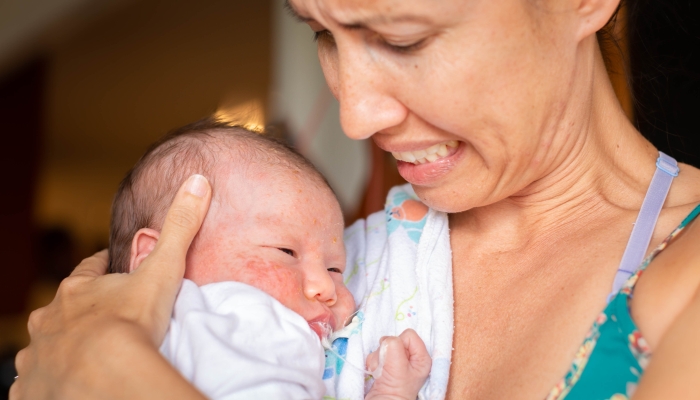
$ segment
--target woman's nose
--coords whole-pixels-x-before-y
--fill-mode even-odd
[[[367,139],[377,132],[399,125],[407,116],[407,108],[392,94],[398,91],[399,87],[389,67],[383,64],[381,58],[372,57],[367,53],[366,46],[350,44],[344,46],[339,46],[337,60],[337,82],[335,82],[335,94],[340,104],[340,119],[343,130],[347,136],[353,139]]]
[[[337,300],[337,295],[335,289],[335,285],[328,271],[324,268],[314,268],[306,271],[305,273],[303,290],[306,297],[310,300],[316,300],[330,306],[334,305]]]

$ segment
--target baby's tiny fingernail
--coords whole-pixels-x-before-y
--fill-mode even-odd
[[[203,175],[196,174],[189,177],[186,183],[185,187],[185,191],[194,195],[198,197],[203,197],[207,194],[208,188],[208,181]]]

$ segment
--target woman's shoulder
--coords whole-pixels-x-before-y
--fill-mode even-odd
[[[654,259],[637,284],[632,302],[632,311],[633,317],[652,349],[656,347],[667,330],[681,313],[692,303],[700,300],[700,240],[700,204],[695,203],[686,206],[692,209],[661,245],[664,249]]]
[[[697,275],[697,282],[700,286],[700,249],[700,227],[697,221],[700,210],[700,169],[686,164],[680,163],[680,172],[672,186],[666,203],[669,207],[667,212],[669,216],[663,225],[661,234],[665,236],[661,246],[664,250],[653,260],[654,268],[661,273],[677,276],[679,270],[685,271],[685,273]]]
[[[673,244],[666,249],[659,256],[659,264],[666,264],[670,270],[671,268],[681,270],[694,277],[695,287],[700,287],[700,201],[697,203],[692,204],[692,211],[687,214],[679,226],[670,234],[669,240],[675,234],[679,235]],[[665,268],[657,268],[662,270]]]
[[[663,242],[669,244],[659,256],[653,261],[659,266],[655,269],[672,276],[683,276],[697,289],[700,285],[700,235],[700,226],[698,214],[700,213],[700,169],[693,166],[680,163],[680,172],[669,193],[668,203],[672,204],[673,214],[673,231]]]

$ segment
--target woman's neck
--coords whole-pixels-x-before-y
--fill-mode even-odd
[[[581,223],[605,217],[616,210],[636,209],[640,207],[653,172],[658,151],[633,127],[619,104],[609,80],[601,54],[597,48],[593,50],[582,48],[580,53],[591,54],[592,58],[581,60],[582,67],[575,72],[570,99],[577,99],[566,106],[564,113],[551,125],[551,145],[540,155],[546,167],[540,176],[517,193],[498,202],[450,216],[452,229],[468,229],[480,234],[497,233],[499,237],[512,242],[512,246],[518,247],[536,237],[562,227],[575,219]],[[598,46],[594,38],[581,46]]]

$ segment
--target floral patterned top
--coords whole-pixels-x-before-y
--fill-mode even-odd
[[[596,319],[579,350],[567,374],[549,393],[546,400],[560,400],[565,398],[569,400],[625,400],[631,397],[651,356],[650,350],[645,340],[640,333],[629,312],[628,301],[632,296],[636,282],[650,262],[662,251],[682,232],[684,228],[700,214],[699,204],[683,221],[644,261],[638,270],[628,281]]]

